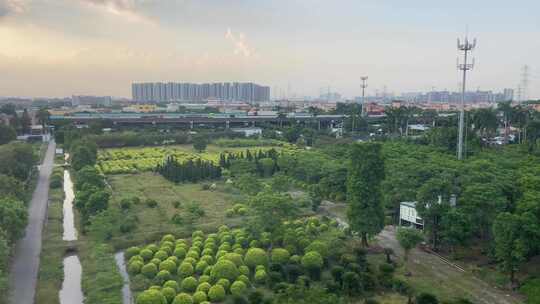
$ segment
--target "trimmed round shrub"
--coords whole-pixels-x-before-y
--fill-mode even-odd
[[[240,274],[241,274],[249,277],[250,273],[250,271],[249,267],[248,267],[244,265],[243,265],[239,267],[238,268]]]
[[[205,271],[204,270],[208,267],[208,263],[204,261],[200,261],[196,264],[195,271],[196,273],[201,274]]]
[[[179,259],[175,256],[170,256],[165,260],[168,260],[174,262],[176,264],[177,264]]]
[[[168,260],[161,262],[159,265],[159,270],[165,270],[170,271],[168,272],[172,274],[176,273],[177,267],[176,263],[170,260]]]
[[[203,275],[207,275],[210,276],[211,274],[211,272],[213,268],[213,266],[209,266],[204,270]]]
[[[318,270],[322,268],[323,264],[323,259],[321,255],[317,252],[315,251],[311,251],[307,253],[302,257],[301,262],[302,266],[309,270]]]
[[[127,248],[124,254],[125,255],[125,259],[129,260],[132,257],[138,255],[140,251],[141,251],[139,247],[134,246],[132,247]]]
[[[207,248],[203,249],[203,250],[201,254],[203,256],[208,255],[206,256],[211,256],[215,253],[214,252],[213,248]]]
[[[209,299],[213,302],[219,302],[224,300],[226,295],[225,290],[222,285],[215,285],[211,287],[208,293],[208,295]]]
[[[189,263],[193,266],[195,266],[197,262],[197,260],[193,258],[189,257],[186,257],[183,261],[183,263]]]
[[[235,280],[238,275],[238,270],[235,264],[232,262],[228,260],[222,259],[217,262],[212,268],[211,272],[211,276],[214,280],[218,280],[224,278],[230,280]]]
[[[161,286],[160,286],[155,285],[151,286],[147,289],[151,290],[155,290],[159,291],[161,290]]]
[[[230,285],[230,281],[226,279],[219,279],[216,284],[223,286],[226,291],[228,289]]]
[[[280,248],[276,248],[271,251],[271,261],[274,263],[281,264],[285,264],[289,261],[290,257],[290,253],[286,249]]]
[[[165,297],[169,303],[173,301],[177,293],[177,292],[174,288],[168,287],[163,287],[161,291],[162,295],[165,296]]]
[[[238,296],[243,295],[247,287],[245,283],[241,281],[235,281],[230,287],[231,294]]]
[[[180,259],[184,259],[186,256],[186,251],[184,247],[176,247],[173,253],[173,255]]]
[[[255,282],[259,284],[263,284],[265,283],[268,276],[265,270],[260,270],[255,273],[254,278]]]
[[[228,253],[221,257],[232,262],[238,267],[239,267],[245,264],[244,263],[241,255],[240,255],[236,253]]]
[[[189,294],[185,293],[179,293],[174,299],[172,303],[173,304],[193,304],[193,299]]]
[[[247,252],[245,256],[244,261],[246,265],[252,268],[256,267],[258,265],[266,265],[268,261],[266,252],[262,249],[258,248],[252,248],[247,251]]]
[[[201,275],[199,278],[199,283],[208,282],[212,281],[211,280],[211,277],[207,275]]]
[[[164,242],[168,242],[175,243],[176,239],[175,239],[174,235],[170,234],[167,234],[163,236],[161,240],[161,242],[162,246]]]
[[[155,290],[146,290],[138,295],[136,302],[136,304],[168,304],[167,300],[163,294],[159,291]]]
[[[198,238],[196,237],[204,238],[204,232],[200,230],[197,230],[192,233],[192,238]]]
[[[141,273],[148,278],[152,279],[153,278],[155,277],[158,271],[157,267],[156,265],[152,263],[148,263],[141,268]]]
[[[128,264],[131,263],[135,261],[139,261],[143,263],[144,263],[144,259],[139,255],[134,255],[136,256],[131,257],[128,262]]]
[[[158,281],[160,285],[167,281],[171,279],[171,275],[169,271],[165,270],[160,270],[155,277],[155,281],[156,279]]]
[[[141,261],[135,261],[128,264],[128,269],[129,274],[134,275],[135,275],[141,272],[141,270],[144,265]]]
[[[186,255],[187,258],[192,258],[196,260],[199,259],[199,254],[196,250],[190,249],[190,250]]]
[[[301,262],[301,257],[298,255],[294,255],[292,256],[291,256],[289,261],[291,262],[289,263],[296,264],[300,264]]]
[[[253,240],[249,243],[249,247],[254,248],[259,248],[261,245],[259,241],[257,240]]]
[[[208,255],[203,255],[200,259],[200,261],[204,261],[205,262],[209,265],[212,265],[214,262],[214,258],[212,256]]]
[[[251,284],[251,283],[248,276],[244,275],[239,275],[237,279],[239,281],[245,282],[246,286],[250,286]]]
[[[152,251],[154,253],[158,251],[159,249],[159,247],[158,246],[154,244],[151,244],[147,246],[146,249],[148,249]]]
[[[172,288],[176,291],[175,292],[181,291],[180,290],[179,284],[176,281],[172,280],[168,280],[170,281],[166,281],[163,285],[164,288],[169,287],[167,288]]]
[[[202,282],[202,284],[201,282],[197,288],[197,291],[201,291],[207,293],[208,293],[208,292],[212,286],[209,282]]]
[[[433,295],[429,293],[421,293],[417,296],[416,297],[416,303],[419,304],[438,304],[439,302],[436,296]]]
[[[329,249],[327,243],[318,240],[314,240],[310,245],[305,248],[305,252],[309,252],[314,251],[319,253],[322,257],[326,257],[328,254]]]
[[[192,277],[188,277],[184,279],[183,279],[181,283],[181,290],[183,291],[192,293],[193,292],[197,289],[198,283],[196,278]]]
[[[194,273],[194,269],[192,265],[192,264],[184,262],[179,266],[178,270],[178,274],[182,277],[186,277],[190,276]]]
[[[187,245],[187,241],[184,239],[177,239],[175,242],[175,246],[182,245]]]
[[[263,270],[266,271],[266,267],[263,265],[258,265],[255,267],[255,271]]]
[[[198,291],[193,294],[193,299],[195,304],[199,304],[206,301],[207,300],[207,296],[205,292],[201,291]]]
[[[154,254],[154,252],[149,249],[144,249],[140,251],[139,255],[146,261],[147,261],[153,258]]]

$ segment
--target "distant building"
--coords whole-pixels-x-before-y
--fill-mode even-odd
[[[413,227],[419,229],[423,229],[424,225],[423,219],[418,215],[416,208],[417,202],[400,202],[400,211],[399,226],[408,226]]]
[[[109,96],[74,96],[76,95],[72,96],[72,106],[80,106],[84,105],[91,106],[101,106],[108,107],[112,105],[112,98]]]
[[[132,83],[132,100],[139,102],[182,102],[205,101],[213,100],[214,101],[242,101],[250,103],[257,102],[264,102],[270,100],[270,87],[266,86],[262,86],[251,82],[245,83],[233,82],[235,83],[205,83],[201,84],[183,83],[174,83],[170,82],[166,83],[156,82],[158,83]]]

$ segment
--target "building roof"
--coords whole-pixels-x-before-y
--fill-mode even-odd
[[[417,202],[400,202],[400,205],[407,206],[407,207],[416,208],[416,206]]]

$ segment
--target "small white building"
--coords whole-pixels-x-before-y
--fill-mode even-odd
[[[423,231],[424,224],[423,220],[418,214],[416,207],[417,202],[400,202],[400,207],[399,226],[409,226],[414,227],[418,229],[422,229]]]
[[[233,132],[244,133],[245,136],[248,137],[256,135],[261,135],[262,133],[262,129],[260,128],[233,128],[231,129]]]

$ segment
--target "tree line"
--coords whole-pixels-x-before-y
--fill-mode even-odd
[[[12,142],[12,143],[0,145],[0,303],[3,299],[3,296],[9,294],[8,290],[8,271],[9,267],[8,263],[16,241],[24,235],[24,231],[28,221],[28,217],[27,202],[29,201],[31,189],[29,189],[34,168],[38,158],[31,145],[23,143]]]
[[[164,163],[157,166],[155,170],[157,172],[167,179],[176,183],[183,182],[197,182],[203,180],[217,179],[221,177],[221,167],[215,165],[210,161],[205,161],[198,158],[194,161],[190,159],[184,162],[180,162],[173,156],[168,156]]]

